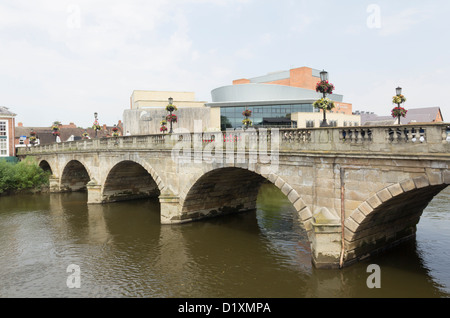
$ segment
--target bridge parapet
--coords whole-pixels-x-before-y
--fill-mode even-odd
[[[76,152],[120,149],[171,150],[178,144],[182,144],[184,148],[202,149],[211,144],[222,145],[223,149],[251,149],[256,150],[262,146],[269,150],[319,152],[363,152],[393,154],[415,153],[426,154],[444,154],[450,152],[450,124],[424,124],[422,125],[365,126],[300,129],[249,129],[245,131],[239,131],[231,130],[223,132],[185,133],[150,135],[126,136],[56,143],[25,148],[19,148],[18,154],[23,155],[60,152]]]

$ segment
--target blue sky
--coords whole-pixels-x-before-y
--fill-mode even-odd
[[[449,71],[450,45],[448,41],[450,2],[446,0],[424,1],[373,1],[225,0],[131,0],[127,1],[101,0],[34,0],[0,0],[0,104],[18,114],[17,120],[27,126],[50,126],[55,119],[65,123],[73,122],[82,127],[92,126],[94,111],[98,112],[101,123],[112,125],[122,118],[123,111],[129,107],[129,100],[133,90],[167,90],[195,92],[198,101],[211,101],[211,89],[230,84],[234,79],[254,77],[277,71],[304,66],[327,70],[338,94],[343,94],[346,102],[352,103],[354,110],[372,111],[380,115],[389,115],[396,86],[401,86],[407,99],[406,108],[440,106],[446,121],[450,121],[450,104],[446,99]]]

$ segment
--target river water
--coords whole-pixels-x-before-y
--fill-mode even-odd
[[[257,211],[175,226],[160,225],[158,200],[131,201],[104,205],[86,205],[87,198],[85,193],[24,195],[0,197],[0,297],[68,297],[227,298],[377,297],[450,297],[450,186],[436,196],[424,212],[418,227],[417,238],[377,257],[341,270],[319,270],[312,267],[305,233],[300,227],[292,206],[278,189],[271,185],[264,185],[259,194]],[[370,264],[377,264],[380,269],[381,288],[369,288],[366,282],[371,273],[366,270]]]

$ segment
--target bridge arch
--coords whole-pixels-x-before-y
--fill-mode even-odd
[[[186,187],[183,193],[186,193],[181,200],[181,213],[183,218],[192,219],[198,219],[230,213],[242,212],[254,209],[256,208],[256,199],[260,188],[263,183],[272,183],[284,193],[293,205],[300,216],[301,221],[308,233],[311,228],[311,222],[312,214],[296,190],[276,174],[262,175],[255,171],[237,167],[222,167],[210,170],[197,177],[197,179]]]
[[[39,167],[45,171],[51,173],[49,174],[53,174],[53,169],[51,167],[50,163],[46,160],[41,160],[38,165],[39,165]]]
[[[344,227],[344,235],[346,255],[345,260],[346,263],[352,263],[366,257],[377,253],[411,238],[415,237],[416,227],[424,210],[433,198],[450,184],[448,181],[444,181],[443,178],[431,178],[427,175],[423,175],[391,185],[379,191],[364,202],[345,220]]]
[[[65,165],[61,175],[60,184],[60,191],[63,192],[82,191],[86,191],[87,187],[87,183],[91,180],[91,175],[86,165],[77,160],[73,159],[75,160],[71,160]]]
[[[111,202],[128,200],[144,198],[157,197],[160,195],[163,185],[160,179],[154,170],[144,163],[131,160],[124,160],[115,164],[107,173],[103,184],[102,195],[102,202]]]

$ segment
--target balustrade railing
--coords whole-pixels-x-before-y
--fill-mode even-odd
[[[126,136],[64,142],[23,148],[19,148],[19,155],[34,153],[110,150],[137,149],[157,150],[172,149],[178,142],[187,147],[204,147],[211,144],[223,143],[223,148],[227,148],[226,144],[245,145],[246,149],[255,149],[254,145],[270,149],[272,145],[282,151],[327,151],[344,152],[353,151],[386,152],[396,153],[409,152],[450,153],[450,124],[425,124],[421,125],[381,126],[365,126],[295,129],[249,129],[245,131],[234,131],[195,133],[169,134]]]

